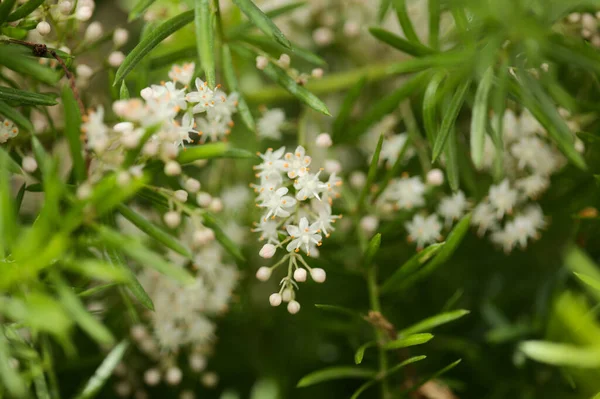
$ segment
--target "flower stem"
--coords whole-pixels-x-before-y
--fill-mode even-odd
[[[381,307],[379,297],[379,292],[376,280],[376,274],[377,270],[375,265],[367,265],[367,276],[366,274],[370,305],[373,312],[381,313]],[[385,350],[381,346],[385,338],[384,332],[381,329],[374,325],[374,330],[378,344],[379,370],[380,375],[386,375],[388,368],[388,363]],[[390,392],[388,383],[384,378],[381,382],[381,395],[382,399],[386,399],[390,397]]]

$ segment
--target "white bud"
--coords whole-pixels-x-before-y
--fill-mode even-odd
[[[568,15],[568,21],[572,23],[576,23],[580,21],[581,19],[581,14],[576,12]]]
[[[196,245],[200,246],[205,245],[214,240],[215,236],[213,230],[207,228],[203,228],[199,230],[196,230],[193,234],[193,240]]]
[[[324,161],[324,167],[325,171],[329,174],[337,173],[341,173],[342,167],[339,161],[330,159],[328,159]]]
[[[201,187],[201,185],[199,181],[193,178],[188,178],[185,182],[185,188],[188,192],[193,193],[195,193],[199,191]]]
[[[145,143],[143,148],[142,150],[144,154],[144,155],[151,156],[155,156],[158,152],[159,148],[157,143],[153,141],[150,141]]]
[[[360,32],[360,25],[357,23],[353,21],[348,21],[344,24],[343,29],[344,35],[347,37],[356,37]]]
[[[292,300],[293,296],[293,290],[290,288],[285,288],[281,295],[284,302],[289,302]]]
[[[166,158],[171,159],[175,159],[179,151],[177,145],[173,144],[175,143],[169,142],[171,143],[162,143],[161,148],[161,155]]]
[[[350,176],[350,185],[355,188],[362,188],[366,182],[366,176],[363,172],[359,171],[354,171]]]
[[[323,283],[326,279],[326,271],[320,268],[312,268],[310,272],[312,278],[315,282],[319,283]]]
[[[116,180],[118,185],[122,187],[127,186],[131,181],[131,175],[126,171],[122,171],[117,174],[117,176]]]
[[[163,217],[163,219],[166,225],[171,228],[175,228],[178,227],[181,222],[181,217],[179,213],[175,211],[170,211],[166,213],[165,213]]]
[[[327,148],[331,146],[332,145],[332,141],[331,136],[327,133],[322,133],[317,136],[316,141],[315,141],[317,146],[321,148]]]
[[[257,270],[256,275],[257,279],[264,282],[265,281],[266,281],[270,278],[271,274],[271,270],[269,267],[263,266]]]
[[[217,385],[218,381],[218,377],[216,373],[212,372],[207,372],[209,373],[206,373],[202,376],[201,381],[206,387],[213,387]]]
[[[170,367],[166,372],[165,379],[168,384],[173,385],[177,385],[181,382],[182,376],[182,371],[177,367]]]
[[[210,203],[209,208],[212,211],[216,213],[221,212],[223,209],[223,204],[221,199],[219,198],[213,198]]]
[[[581,31],[581,36],[582,36],[587,39],[591,38],[593,34],[594,33],[590,30],[586,28],[583,28]]]
[[[596,30],[597,22],[595,18],[592,14],[585,13],[587,14],[583,14],[581,19],[582,25],[583,27],[592,31]]]
[[[436,168],[431,170],[427,173],[426,180],[428,184],[435,186],[439,186],[443,184],[444,182],[444,176],[443,172],[439,169]]]
[[[204,192],[199,192],[196,197],[196,200],[199,206],[203,207],[207,207],[211,204],[212,198],[213,197],[209,194]]]
[[[300,310],[300,305],[297,301],[293,300],[289,302],[287,306],[287,309],[290,314],[295,314],[299,312]]]
[[[153,338],[149,337],[144,339],[139,343],[139,345],[140,349],[145,353],[153,356],[157,354],[158,348],[157,344]]]
[[[120,47],[125,44],[128,40],[129,34],[127,30],[122,28],[116,28],[113,34],[113,42],[117,48]]]
[[[165,164],[164,171],[164,173],[169,176],[173,176],[178,175],[181,173],[181,166],[175,161],[170,161]]]
[[[130,331],[131,335],[136,341],[140,341],[144,339],[148,336],[147,330],[145,326],[141,324],[137,324],[132,327]]]
[[[305,282],[307,278],[307,271],[303,268],[299,268],[294,271],[293,276],[294,280],[298,282]]]
[[[274,293],[270,295],[269,300],[271,306],[275,307],[279,306],[282,302],[282,296],[278,293]]]
[[[328,28],[324,27],[320,27],[313,31],[312,37],[316,44],[320,46],[324,46],[328,45],[332,43],[334,39],[334,34],[332,30]]]
[[[582,153],[585,151],[585,145],[583,141],[578,138],[576,138],[574,144],[574,146],[577,152]]]
[[[196,372],[199,372],[205,369],[206,365],[206,358],[200,354],[196,353],[194,353],[190,355],[189,360],[189,364],[191,369]]]
[[[148,369],[144,374],[144,380],[147,385],[153,386],[157,385],[160,381],[161,377],[159,369],[153,368],[152,369]]]
[[[101,23],[97,21],[94,21],[89,25],[84,34],[84,40],[87,41],[92,42],[97,40],[102,36],[103,32],[103,28]]]
[[[82,21],[86,21],[88,20],[92,17],[93,13],[93,8],[88,6],[83,6],[77,8],[75,16],[77,20]]]
[[[599,48],[600,46],[600,35],[596,34],[592,37],[591,42],[591,43],[594,47]]]
[[[116,68],[120,66],[124,60],[125,59],[125,55],[120,51],[115,51],[109,54],[108,61],[109,65]]]
[[[84,64],[78,64],[76,68],[76,72],[77,76],[83,79],[89,79],[93,74],[93,70],[88,65]]]
[[[278,60],[278,65],[285,69],[289,67],[291,63],[290,55],[283,53]]]
[[[311,76],[314,78],[319,79],[323,77],[324,73],[323,69],[321,68],[316,68],[311,71]]]
[[[259,252],[260,256],[266,259],[272,258],[276,252],[276,247],[272,244],[268,243],[264,245],[263,246]]]
[[[175,199],[176,199],[181,202],[187,202],[188,197],[188,193],[184,190],[176,190],[174,194]]]
[[[269,62],[267,58],[263,56],[257,56],[256,59],[256,68],[260,70],[264,70],[268,64]]]
[[[137,134],[131,133],[124,134],[121,138],[120,140],[124,147],[131,149],[136,148],[139,144],[140,140],[140,136]]]
[[[143,89],[142,89],[140,93],[141,97],[146,100],[148,100],[152,98],[154,93],[152,89],[153,88],[147,87]]]
[[[369,215],[362,217],[359,223],[362,230],[363,230],[369,235],[376,231],[379,225],[379,220],[376,216],[370,215]]]
[[[71,2],[67,0],[64,0],[59,3],[59,11],[64,15],[68,15],[71,13],[73,6]]]
[[[25,156],[22,160],[22,167],[26,172],[31,173],[35,172],[36,171],[38,166],[36,161],[33,157],[29,156]]]
[[[51,31],[51,27],[49,23],[45,21],[42,21],[38,23],[36,27],[37,32],[41,35],[44,36],[48,35]]]
[[[132,389],[131,385],[126,381],[121,381],[115,385],[115,390],[118,396],[125,397],[126,397],[130,396]]]
[[[78,187],[76,194],[78,199],[83,200],[84,200],[90,197],[91,193],[91,187],[89,184],[85,183]]]

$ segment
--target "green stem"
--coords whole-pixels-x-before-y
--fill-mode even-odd
[[[376,265],[367,265],[367,282],[370,305],[371,309],[376,312],[381,313],[381,307],[379,297],[379,292],[376,279]],[[385,336],[383,331],[375,326],[373,326],[375,333],[379,348],[378,350],[379,364],[379,369],[380,375],[386,375],[388,368],[388,363],[386,353],[381,344],[385,341]],[[381,381],[382,386],[381,395],[382,399],[386,399],[390,397],[390,391],[388,383],[385,379]]]

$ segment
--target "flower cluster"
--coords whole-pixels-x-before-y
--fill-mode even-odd
[[[178,65],[173,66],[169,74],[171,80],[160,85],[153,85],[142,90],[140,98],[116,101],[113,105],[113,111],[122,121],[109,128],[104,121],[104,109],[100,107],[86,116],[82,128],[87,141],[86,147],[95,154],[95,159],[92,182],[108,169],[135,176],[140,174],[142,165],[150,159],[157,158],[165,163],[164,173],[172,176],[181,174],[181,167],[175,160],[180,150],[184,149],[185,144],[193,143],[193,137],[197,137],[200,142],[223,139],[229,134],[233,125],[232,117],[237,105],[237,94],[233,93],[228,95],[217,87],[212,89],[198,77],[195,82],[195,90],[189,90],[188,86],[192,78],[194,67],[193,63]],[[141,145],[140,158],[135,165],[125,165],[124,151],[138,149]]]
[[[252,185],[257,195],[256,200],[257,206],[264,211],[254,231],[261,233],[259,241],[266,241],[259,253],[262,258],[272,258],[279,248],[288,252],[272,267],[263,266],[257,270],[257,279],[264,281],[269,279],[274,269],[287,262],[288,266],[287,276],[282,279],[279,292],[272,294],[269,300],[272,306],[278,306],[283,301],[288,302],[288,311],[293,314],[299,312],[300,306],[295,299],[295,291],[298,282],[305,282],[309,272],[314,282],[323,282],[326,277],[325,270],[318,268],[311,268],[299,252],[303,252],[315,258],[319,253],[318,249],[324,237],[329,237],[334,229],[333,225],[341,216],[332,214],[331,206],[334,199],[339,196],[339,188],[342,182],[335,172],[330,174],[327,182],[320,179],[323,169],[315,173],[310,172],[311,158],[302,146],[298,146],[294,152],[285,153],[285,147],[274,150],[270,148],[263,154],[259,154],[263,162],[255,167],[260,183]]]
[[[0,125],[0,144],[2,144],[8,141],[8,140],[17,136],[19,132],[19,129],[15,126],[13,122],[7,119],[5,119]]]

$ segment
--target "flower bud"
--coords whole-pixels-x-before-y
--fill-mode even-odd
[[[427,173],[426,180],[428,184],[435,186],[439,186],[443,184],[444,182],[444,176],[443,172],[439,169],[432,169]]]
[[[320,268],[312,268],[310,272],[313,280],[318,283],[323,283],[326,279],[326,271]]]
[[[91,193],[91,186],[87,183],[85,183],[78,187],[76,194],[78,199],[83,200],[84,200],[90,197]]]
[[[158,152],[159,148],[157,143],[152,141],[150,141],[145,143],[142,150],[144,155],[151,156],[155,156]]]
[[[143,89],[142,89],[140,93],[140,95],[143,99],[148,100],[152,98],[154,93],[152,89],[153,88],[147,87]]]
[[[148,369],[144,374],[144,380],[147,385],[153,386],[157,385],[160,381],[161,377],[159,369],[153,368],[152,369]]]
[[[83,79],[89,79],[93,74],[93,70],[88,65],[84,64],[78,64],[76,68],[76,72],[77,76]]]
[[[213,230],[207,228],[203,228],[199,230],[196,230],[193,234],[193,240],[196,245],[200,246],[205,245],[214,240],[215,236]]]
[[[362,188],[366,182],[366,176],[363,172],[358,171],[354,172],[350,175],[350,183],[353,188]]]
[[[35,172],[36,171],[38,166],[36,161],[33,157],[29,156],[25,156],[22,160],[22,167],[26,172],[31,173]]]
[[[191,369],[196,372],[199,372],[205,369],[206,365],[206,358],[200,354],[196,353],[194,353],[190,355],[189,360],[189,364]]]
[[[287,309],[290,314],[294,314],[298,313],[300,309],[300,305],[297,301],[293,300],[288,303]]]
[[[165,379],[168,384],[173,385],[177,385],[181,382],[182,376],[182,371],[177,367],[170,367],[166,372]]]
[[[181,202],[186,202],[188,198],[188,193],[184,190],[176,190],[174,194],[175,199]]]
[[[256,68],[260,70],[264,70],[268,64],[269,62],[267,58],[263,56],[257,56],[256,59]]]
[[[44,36],[48,35],[51,31],[51,27],[49,23],[45,21],[42,21],[38,23],[36,27],[37,32],[41,35]]]
[[[326,159],[324,162],[324,167],[325,171],[329,174],[336,173],[340,173],[342,169],[342,167],[339,161],[330,159]]]
[[[109,65],[116,68],[120,66],[124,60],[125,59],[125,55],[120,51],[115,51],[109,54],[108,61]]]
[[[279,57],[278,62],[279,66],[280,66],[285,69],[289,67],[291,62],[290,56],[289,55],[284,53],[285,54],[281,54],[280,59]]]
[[[332,141],[331,136],[327,133],[322,133],[317,136],[316,141],[316,145],[321,148],[327,148],[331,146],[332,145]]]
[[[113,42],[117,48],[122,46],[127,42],[129,35],[129,34],[127,30],[122,28],[116,28],[113,34]]]
[[[166,213],[165,213],[163,217],[163,219],[166,225],[171,228],[175,228],[178,227],[181,222],[181,217],[179,213],[175,211],[170,211]]]
[[[303,268],[299,268],[294,271],[293,276],[294,280],[298,282],[305,282],[307,278],[307,271]]]
[[[147,330],[145,326],[141,324],[137,324],[132,327],[130,331],[131,335],[135,341],[140,341],[144,339],[148,336]]]
[[[199,192],[197,195],[196,200],[199,206],[203,207],[207,207],[211,204],[212,198],[213,197],[209,194],[204,192]]]
[[[197,180],[192,178],[188,178],[185,182],[185,188],[188,192],[192,193],[196,193],[200,190],[201,186],[200,182]]]
[[[367,215],[362,218],[361,219],[359,223],[362,230],[363,230],[369,235],[370,235],[374,232],[375,232],[379,225],[379,220],[376,216],[372,215]]]
[[[173,176],[178,175],[181,173],[181,167],[178,162],[172,161],[170,161],[165,164],[164,171],[164,173],[169,176]]]
[[[220,198],[213,198],[210,203],[209,205],[209,209],[213,212],[217,213],[222,211],[223,209],[223,204]]]
[[[115,385],[115,390],[118,396],[123,397],[129,397],[132,391],[132,387],[128,381],[121,381]]]
[[[334,39],[334,34],[332,30],[326,27],[320,27],[313,31],[312,37],[316,44],[320,46],[324,46],[328,45],[332,43]]]
[[[260,256],[266,259],[272,258],[276,252],[276,247],[272,244],[269,243],[264,245],[263,246],[259,252]]]
[[[271,306],[275,307],[279,306],[282,302],[282,296],[278,293],[274,293],[270,295],[269,300]]]
[[[316,68],[311,71],[311,76],[314,78],[319,79],[323,77],[324,72],[322,68]]]
[[[266,281],[270,278],[271,274],[271,270],[269,267],[263,266],[257,270],[256,275],[257,279],[264,282],[265,281]]]
[[[76,19],[83,22],[87,21],[92,17],[93,13],[93,8],[88,6],[83,6],[81,7],[77,7],[76,13],[75,15]]]
[[[206,373],[202,376],[201,381],[203,385],[209,388],[216,386],[218,382],[218,377],[216,373],[212,372],[207,372],[209,373]]]
[[[289,302],[292,300],[293,296],[293,290],[290,288],[286,288],[282,293],[281,295],[284,302]]]
[[[89,25],[84,34],[84,39],[85,41],[92,42],[97,40],[102,36],[103,32],[103,28],[101,23],[96,21],[94,21]]]
[[[64,0],[59,3],[59,11],[64,15],[68,15],[71,13],[73,6],[74,5],[70,2],[72,1]]]
[[[123,187],[128,185],[131,181],[131,175],[126,171],[122,171],[117,174],[117,176],[116,181],[119,186]]]

